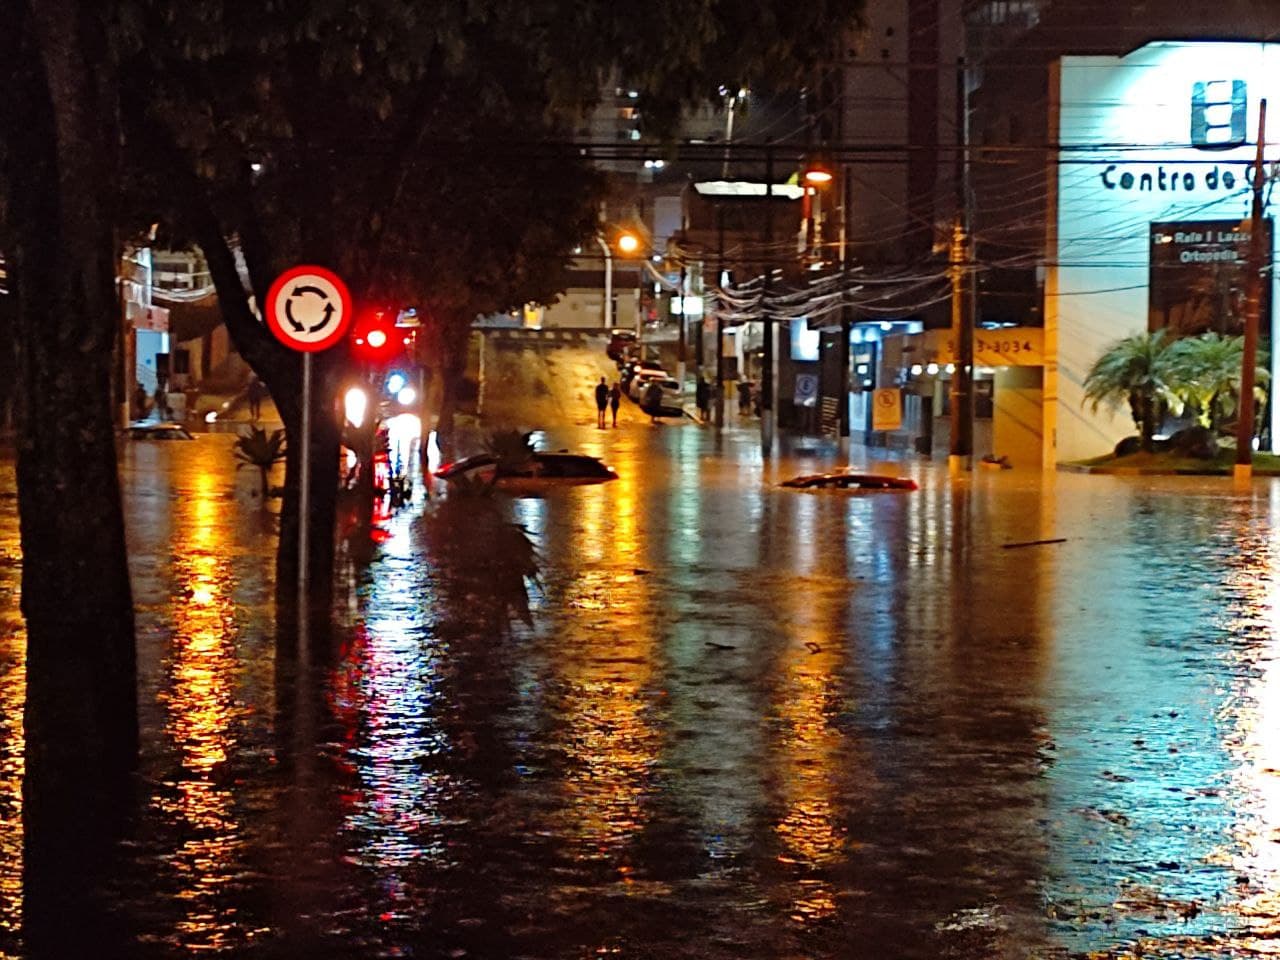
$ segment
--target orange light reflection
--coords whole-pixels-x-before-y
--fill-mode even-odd
[[[657,761],[660,736],[648,718],[655,651],[653,601],[649,578],[635,568],[649,565],[641,554],[637,522],[638,490],[636,477],[622,470],[619,480],[601,487],[583,488],[583,535],[579,546],[585,557],[600,557],[605,563],[588,567],[566,594],[564,609],[585,622],[566,631],[599,638],[597,643],[585,646],[565,644],[559,670],[563,698],[562,711],[573,733],[566,740],[565,808],[560,812],[555,829],[572,838],[581,859],[606,859],[617,856],[647,820],[646,799],[650,771]],[[608,634],[599,632],[600,610],[612,610]],[[624,883],[632,882],[626,870],[621,867]]]
[[[780,656],[775,710],[782,723],[776,749],[784,811],[775,828],[784,850],[779,859],[805,873],[821,870],[845,856],[846,834],[837,817],[839,779],[845,759],[840,755],[844,737],[828,720],[840,701],[840,668],[843,661],[843,637],[826,632],[840,619],[838,605],[845,592],[819,574],[813,581],[779,593],[778,618],[790,640]],[[791,917],[798,922],[820,921],[836,912],[835,890],[824,877],[802,875],[796,886]],[[808,545],[816,541],[817,499],[796,497],[795,542],[801,554],[797,568],[812,576],[823,561]]]
[[[176,927],[179,939],[188,950],[216,950],[229,948],[239,925],[219,909],[220,891],[235,877],[243,843],[240,826],[234,814],[232,793],[218,779],[218,771],[235,745],[233,722],[236,626],[234,621],[228,545],[219,539],[225,506],[218,497],[221,479],[207,473],[197,477],[193,493],[181,506],[175,527],[184,533],[176,541],[174,631],[168,689],[162,694],[167,710],[165,736],[176,749],[182,773],[155,802],[184,839],[170,860],[182,885],[177,898],[185,904],[186,914]]]
[[[23,714],[26,693],[25,634],[19,630],[0,642],[0,932],[6,939],[17,934],[20,929],[23,903],[22,875],[23,855],[22,793],[25,750]],[[0,949],[0,960],[12,960],[4,951]]]
[[[7,612],[0,620],[0,942],[15,941],[20,930],[23,906],[23,785],[25,770],[25,745],[24,712],[26,696],[26,626],[20,615],[20,548],[15,504],[11,500],[3,513],[4,528],[9,532],[0,549],[0,601]],[[4,463],[4,489],[15,489],[11,463]],[[8,956],[0,946],[0,960],[18,960]]]

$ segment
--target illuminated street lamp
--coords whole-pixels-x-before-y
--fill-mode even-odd
[[[804,172],[804,179],[807,186],[816,188],[828,185],[833,181],[834,177],[833,173],[821,158],[815,158],[806,168]]]
[[[603,234],[597,233],[596,239],[601,248],[604,257],[605,269],[605,282],[603,306],[602,326],[607,330],[612,328],[612,252]]]
[[[831,164],[821,152],[808,156],[801,178],[804,186],[802,218],[805,229],[805,252],[807,256],[813,249],[816,235],[814,208],[814,196],[817,190],[826,188],[835,180]]]
[[[613,263],[612,248],[603,233],[597,232],[595,237],[603,253],[605,266],[605,278],[604,301],[602,311],[603,327],[607,329],[613,328],[613,312],[612,308],[613,290]],[[625,255],[632,255],[640,251],[640,238],[630,231],[623,231],[617,235],[616,242],[619,252]]]

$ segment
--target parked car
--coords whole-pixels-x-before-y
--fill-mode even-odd
[[[637,349],[638,339],[636,333],[630,330],[614,329],[611,333],[609,342],[606,348],[607,357],[616,362],[620,362],[633,353]]]
[[[654,375],[671,376],[663,368],[652,362],[646,363],[634,358],[629,358],[619,364],[620,376],[625,386],[637,377],[647,375]]]
[[[634,389],[639,382],[650,379],[658,378],[667,379],[671,378],[671,374],[658,367],[641,365],[637,365],[631,369],[629,376],[624,371],[623,379],[628,395],[635,399]]]
[[[180,424],[171,422],[162,422],[158,423],[134,423],[123,432],[128,439],[168,441],[175,440],[190,440],[194,439],[193,435]]]
[[[497,457],[490,453],[479,454],[442,466],[435,472],[435,476],[448,481],[466,477],[494,482],[500,489],[531,492],[551,487],[583,485],[602,483],[617,479],[617,473],[595,457],[565,452],[536,452],[531,455],[527,468],[513,474],[494,477]]]
[[[794,489],[815,490],[835,489],[840,490],[878,490],[911,491],[918,489],[918,483],[908,478],[879,475],[837,472],[824,474],[798,476],[782,483],[782,487]]]
[[[650,384],[657,383],[662,390],[664,404],[673,404],[679,406],[681,399],[681,391],[679,382],[665,373],[647,374],[633,378],[628,387],[628,395],[638,403],[643,403]]]

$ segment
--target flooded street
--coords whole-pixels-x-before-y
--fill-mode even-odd
[[[794,451],[763,464],[753,435],[635,420],[612,432],[568,425],[543,443],[601,455],[621,479],[500,504],[537,549],[541,572],[527,612],[485,594],[466,558],[507,557],[519,544],[492,521],[447,522],[422,499],[387,519],[372,563],[342,559],[334,642],[295,659],[276,656],[272,602],[275,522],[252,495],[258,479],[235,469],[228,436],[122,448],[137,618],[143,751],[135,821],[112,898],[136,939],[136,956],[591,958],[755,958],[1232,957],[1275,954],[1280,925],[1280,482],[1235,493],[1227,480],[1028,476],[986,471],[954,484],[938,466],[894,464],[921,482],[918,493],[810,493],[778,489],[777,481],[833,462],[831,450]],[[23,665],[15,502],[0,503],[0,957],[19,958]]]

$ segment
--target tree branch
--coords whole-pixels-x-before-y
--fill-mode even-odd
[[[253,199],[252,172],[249,162],[245,162],[238,183],[238,199],[239,213],[238,234],[241,251],[244,257],[253,294],[261,311],[274,276],[270,247],[265,235]]]
[[[415,154],[420,150],[428,128],[428,122],[440,95],[439,81],[442,58],[438,48],[432,52],[420,79],[418,92],[405,120],[393,141],[381,174],[374,182],[383,185],[381,196],[375,196],[361,225],[361,234],[354,249],[366,251],[358,268],[365,281],[370,283],[381,258],[382,246],[393,211],[403,193]]]
[[[241,355],[255,371],[280,364],[283,358],[284,348],[277,344],[253,312],[232,251],[203,186],[167,126],[148,114],[143,98],[127,96],[123,98],[126,125],[140,143],[146,143],[167,170],[173,189],[173,196],[187,225],[205,255],[218,297],[220,310],[231,337]]]

